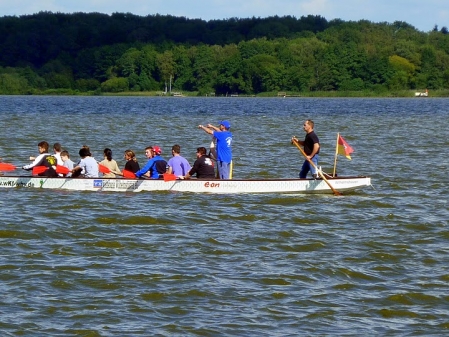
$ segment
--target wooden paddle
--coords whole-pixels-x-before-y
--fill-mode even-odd
[[[4,163],[0,163],[0,171],[12,171],[16,169],[16,166],[12,165],[14,164]]]
[[[326,183],[330,188],[334,194],[334,195],[338,196],[342,195],[341,193],[334,188],[333,187],[326,178],[321,171],[322,170],[319,170],[313,162],[313,161],[309,159],[304,151],[301,147],[299,143],[294,138],[292,141],[300,151],[306,159],[317,171],[320,176]]]

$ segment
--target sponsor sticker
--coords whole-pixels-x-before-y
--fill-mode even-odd
[[[101,180],[93,180],[93,187],[96,188],[102,188],[103,184],[103,181]]]

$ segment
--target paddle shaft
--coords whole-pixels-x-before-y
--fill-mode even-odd
[[[316,166],[311,159],[308,158],[306,154],[297,141],[293,139],[293,142],[303,155],[306,159],[317,171],[317,172],[320,176],[326,183],[330,188],[334,194],[335,195],[341,195],[341,193],[336,190],[329,182],[322,173]]]

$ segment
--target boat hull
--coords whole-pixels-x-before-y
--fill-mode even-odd
[[[56,178],[21,176],[0,176],[0,188],[35,188],[64,190],[87,191],[130,192],[153,191],[170,191],[200,193],[231,194],[250,193],[314,193],[331,194],[332,191],[324,180],[302,179],[256,179],[246,180],[242,179],[222,180],[204,180],[194,179],[169,181],[145,179],[97,178]],[[362,176],[358,177],[332,178],[327,180],[337,191],[344,192],[360,188],[371,185],[371,178]]]

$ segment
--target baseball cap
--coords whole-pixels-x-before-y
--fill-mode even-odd
[[[230,122],[226,120],[222,120],[220,123],[220,125],[222,125],[227,129],[229,129],[231,126]]]
[[[161,148],[159,146],[155,145],[156,146],[152,146],[153,150],[155,154],[159,154],[159,156],[162,152]]]

